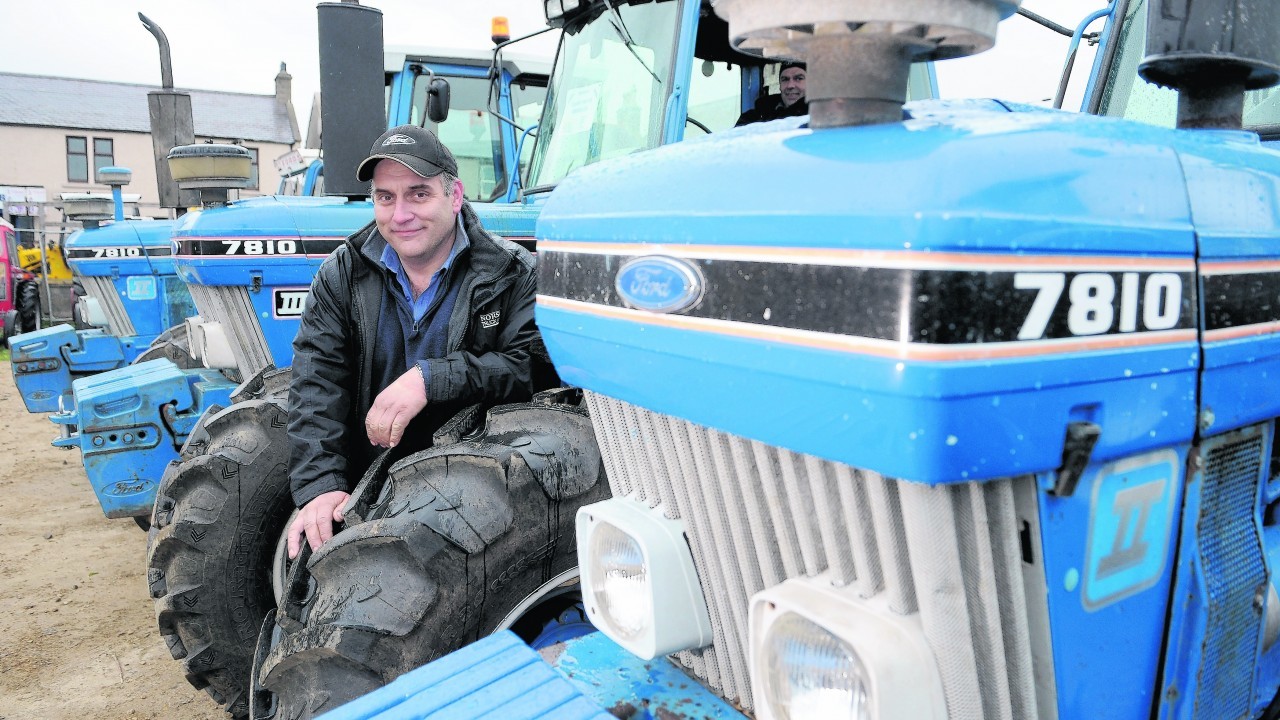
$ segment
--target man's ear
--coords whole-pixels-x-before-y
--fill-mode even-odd
[[[460,212],[463,201],[465,197],[464,192],[464,186],[461,180],[455,180],[455,184],[453,196],[453,210],[455,213]]]

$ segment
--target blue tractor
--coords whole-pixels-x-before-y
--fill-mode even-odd
[[[190,294],[174,272],[170,238],[174,224],[170,221],[125,221],[121,189],[132,177],[127,168],[103,167],[98,173],[99,181],[112,186],[114,201],[86,195],[86,208],[76,209],[72,200],[66,200],[68,217],[82,219],[87,227],[70,235],[62,247],[68,263],[85,292],[76,303],[74,313],[88,329],[62,324],[11,337],[9,342],[15,386],[30,413],[55,413],[72,399],[72,380],[125,366],[134,361],[165,357],[182,368],[193,366],[187,348],[182,320],[194,313]]]
[[[558,185],[539,217],[540,327],[562,379],[583,389],[614,498],[578,511],[577,538],[584,610],[599,631],[544,650],[559,674],[501,635],[439,660],[327,718],[426,717],[1089,718],[1275,718],[1280,711],[1280,603],[1275,372],[1280,372],[1280,152],[1280,5],[1244,0],[1120,0],[1110,3],[1083,115],[992,101],[906,103],[905,58],[960,56],[985,49],[1016,2],[816,3],[716,0],[737,49],[808,60],[810,114],[583,169]],[[317,572],[316,602],[341,603]],[[580,3],[578,13],[613,15],[614,5]]]

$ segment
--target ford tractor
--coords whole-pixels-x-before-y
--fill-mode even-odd
[[[1110,5],[1082,114],[990,101],[904,103],[909,59],[943,59],[984,51],[1015,4],[996,0],[790,2],[715,0],[737,51],[807,60],[810,113],[581,169],[560,182],[539,216],[539,327],[562,380],[582,388],[613,498],[579,509],[575,522],[583,607],[598,632],[551,645],[540,656],[503,634],[457,651],[327,716],[329,720],[402,717],[1111,718],[1273,718],[1280,714],[1280,551],[1276,373],[1280,372],[1280,134],[1280,6],[1265,0],[1117,0]],[[346,581],[314,559],[310,611],[337,634],[356,635],[373,604],[407,606],[379,573],[352,563]],[[642,3],[578,2],[569,12],[626,19],[634,38]],[[396,482],[378,497],[390,513],[413,514],[422,496]],[[367,641],[371,656],[399,643],[386,632]]]
[[[452,419],[427,451],[374,466],[359,483],[345,512],[346,527],[320,549],[288,567],[281,582],[278,609],[264,625],[256,654],[251,716],[313,718],[459,646],[503,629],[535,647],[547,647],[592,630],[584,618],[575,552],[574,512],[611,494],[592,424],[595,420],[579,389],[559,388],[542,391],[531,402],[476,409]],[[728,43],[728,26],[702,2],[581,3],[568,14],[559,2],[548,3],[550,23],[564,29],[523,192],[524,210],[551,207],[550,192],[567,174],[586,172],[588,166],[731,128],[741,113],[778,82],[779,62],[733,51]],[[914,98],[931,95],[930,67],[923,63],[908,69]],[[650,201],[666,203],[671,194],[649,187]],[[629,238],[632,230],[621,226],[610,229],[609,238]],[[633,199],[632,190],[619,183],[612,190]],[[568,276],[579,277],[576,267],[565,267]]]
[[[67,260],[86,292],[78,300],[74,313],[91,328],[80,330],[66,323],[15,336],[10,340],[13,380],[29,412],[54,413],[73,400],[72,380],[163,356],[183,368],[193,366],[187,347],[184,319],[195,312],[187,288],[174,272],[170,237],[175,223],[168,221],[125,221],[121,189],[132,177],[127,169],[110,167],[99,170],[98,179],[112,187],[113,198],[89,195],[78,201],[64,200],[68,216],[86,223],[86,228],[71,234],[63,245]],[[114,222],[98,224],[106,218]]]

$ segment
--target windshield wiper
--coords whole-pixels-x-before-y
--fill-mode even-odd
[[[606,0],[606,5],[611,11],[613,18],[609,21],[615,32],[630,52],[659,85],[662,85],[662,80],[647,64],[635,49],[636,45],[625,25],[617,6],[610,1]]]

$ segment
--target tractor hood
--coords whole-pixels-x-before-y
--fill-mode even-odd
[[[1195,431],[1201,328],[1206,319],[1237,322],[1240,299],[1201,311],[1197,254],[1263,256],[1280,214],[1280,158],[1244,135],[1166,130],[1131,122],[982,101],[909,103],[905,122],[812,132],[801,118],[751,126],[580,170],[565,180],[547,203],[537,226],[540,274],[538,322],[561,376],[570,383],[656,411],[778,446],[924,483],[956,482],[1055,469],[1061,464],[1067,427],[1077,422],[1101,426],[1095,461],[1189,440]],[[1260,317],[1250,315],[1246,354],[1256,362]],[[1217,415],[1238,423],[1263,409],[1222,408]],[[1197,248],[1197,228],[1212,229]]]

